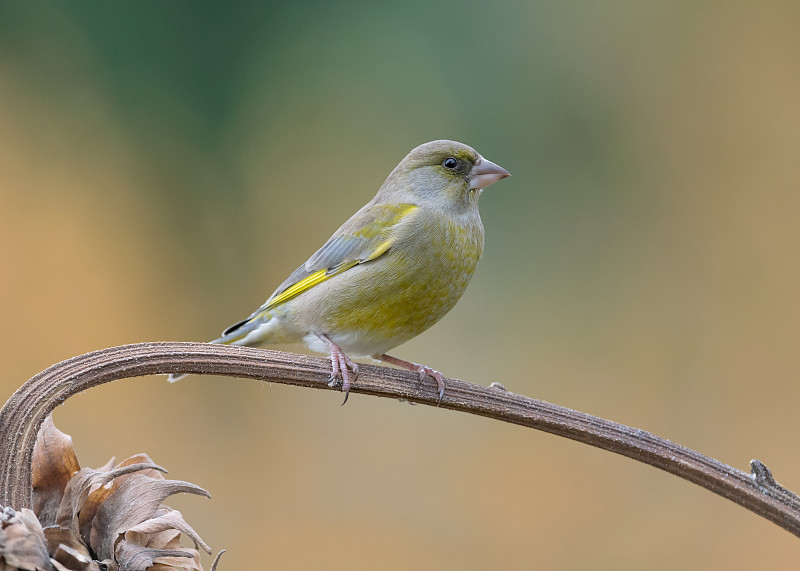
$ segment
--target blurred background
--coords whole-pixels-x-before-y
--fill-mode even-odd
[[[353,212],[371,198],[388,173],[413,146],[439,137],[464,141],[514,174],[483,194],[481,207],[486,233],[484,258],[466,296],[441,323],[394,353],[475,383],[503,382],[508,389],[651,431],[745,470],[754,456],[768,464],[781,484],[800,491],[798,446],[800,281],[800,6],[795,3],[647,2],[455,2],[409,0],[403,3],[341,2],[3,3],[0,21],[0,401],[49,364],[95,349],[140,341],[209,339],[251,312]],[[161,377],[130,379],[76,396],[54,414],[57,426],[72,436],[84,467],[146,451],[174,477],[208,488],[214,500],[178,496],[170,501],[215,549],[227,548],[221,570],[266,565],[281,569],[622,569],[795,568],[798,539],[748,511],[654,468],[549,435],[480,418],[354,394],[343,408],[340,394],[196,375],[172,386]]]

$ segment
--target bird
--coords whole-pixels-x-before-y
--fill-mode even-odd
[[[341,226],[320,249],[290,275],[251,316],[228,327],[212,344],[253,346],[303,342],[310,350],[329,354],[331,365],[330,387],[341,386],[346,404],[352,384],[358,378],[359,366],[352,358],[370,357],[418,373],[421,380],[431,376],[436,382],[440,402],[446,389],[443,374],[427,366],[391,356],[387,352],[422,333],[441,319],[462,296],[476,269],[484,247],[484,231],[477,202],[484,188],[510,175],[509,171],[486,159],[468,145],[448,140],[435,140],[415,147],[391,172],[374,197]],[[168,378],[172,383],[186,375],[172,374]]]

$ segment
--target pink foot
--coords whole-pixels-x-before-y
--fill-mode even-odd
[[[323,334],[317,334],[317,337],[326,343],[330,351],[330,356],[332,371],[330,379],[329,386],[333,387],[338,385],[342,385],[342,390],[345,394],[343,405],[347,402],[351,385],[351,381],[355,381],[358,377],[359,371],[358,364],[348,358],[340,347]]]
[[[376,360],[377,359],[397,366],[407,370],[417,372],[421,381],[424,381],[425,377],[429,376],[436,380],[439,391],[438,403],[442,400],[445,388],[443,374],[427,366],[415,363],[387,355],[386,354],[375,356]]]

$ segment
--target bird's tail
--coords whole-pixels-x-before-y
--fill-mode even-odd
[[[167,380],[169,383],[173,383],[178,381],[182,379],[188,375],[186,374],[169,374]]]
[[[271,315],[266,315],[263,313],[255,313],[246,319],[232,325],[223,331],[220,337],[209,342],[214,344],[233,345],[257,345],[264,342],[268,334],[267,328],[264,327],[270,323]],[[186,374],[169,374],[167,381],[173,383],[187,376]]]

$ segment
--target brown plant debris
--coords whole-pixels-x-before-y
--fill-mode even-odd
[[[145,454],[135,455],[115,465],[113,458],[99,469],[80,468],[70,437],[58,430],[48,415],[38,435],[33,456],[33,510],[0,508],[0,571],[118,571],[202,571],[198,548],[210,553],[210,548],[184,519],[180,512],[162,504],[165,499],[177,493],[187,493],[209,497],[208,492],[192,483],[164,479],[164,468],[157,465]],[[193,548],[183,546],[180,541],[183,535],[193,542]]]
[[[51,569],[50,561],[42,528],[33,511],[24,508],[17,512],[7,507],[0,510],[0,571],[10,571],[18,569],[35,571],[41,569]]]

